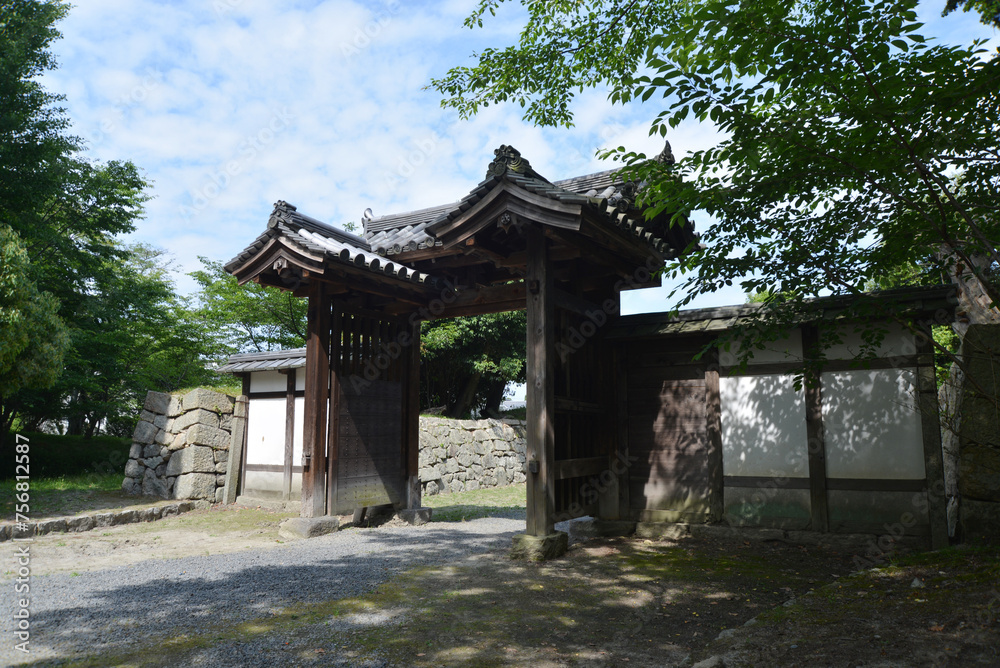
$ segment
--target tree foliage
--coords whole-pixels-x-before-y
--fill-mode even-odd
[[[718,221],[705,231],[701,243],[667,268],[685,281],[675,295],[678,307],[727,285],[740,284],[747,293],[770,293],[758,320],[785,324],[807,312],[810,298],[826,294],[852,294],[855,315],[868,315],[887,306],[861,297],[865,285],[895,266],[918,264],[934,281],[959,275],[981,283],[996,307],[1000,300],[997,241],[1000,235],[1000,59],[986,53],[979,41],[955,48],[923,38],[912,0],[681,0],[650,2],[525,0],[530,18],[517,46],[482,52],[472,67],[456,67],[432,84],[446,96],[444,103],[467,116],[490,104],[511,100],[525,107],[525,119],[542,124],[570,124],[572,94],[588,87],[606,87],[613,103],[651,102],[659,106],[649,132],[683,142],[671,133],[688,117],[716,125],[723,137],[715,147],[692,152],[671,166],[620,146],[607,154],[626,163],[626,173],[643,184],[642,199],[648,214],[706,212]],[[483,0],[466,24],[477,25],[504,0]]]
[[[524,312],[518,311],[424,322],[422,329],[421,372],[422,404],[425,408],[445,406],[445,414],[452,417],[466,417],[472,412],[496,413],[509,383],[523,383],[525,379],[526,349],[526,318]]]
[[[190,273],[200,288],[195,297],[197,315],[204,324],[214,330],[230,353],[268,351],[305,346],[307,315],[307,300],[293,296],[291,292],[251,283],[240,286],[234,277],[228,274],[221,263],[200,257],[204,269]]]

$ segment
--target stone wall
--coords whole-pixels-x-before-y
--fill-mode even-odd
[[[454,420],[442,418],[420,417],[420,441],[419,474],[423,493],[428,495],[510,485],[525,482],[526,432],[524,422],[513,420]]]
[[[974,324],[969,327],[962,344],[961,353],[967,365],[968,375],[962,384],[960,419],[957,424],[958,444],[957,480],[959,525],[962,539],[966,541],[1000,541],[1000,415],[994,402],[1000,394],[1000,325],[986,325]]]
[[[152,391],[148,393],[135,431],[122,487],[124,494],[176,499],[204,499],[214,502],[222,501],[232,426],[234,398],[210,390],[196,389],[183,396],[174,396]]]

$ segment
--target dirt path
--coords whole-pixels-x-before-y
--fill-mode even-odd
[[[206,510],[197,510],[153,522],[106,527],[80,533],[56,533],[35,537],[32,547],[32,574],[38,576],[59,573],[78,573],[134,564],[151,559],[171,559],[199,555],[211,555],[276,546],[283,542],[277,534],[280,521],[295,514],[235,506],[217,507]],[[3,577],[10,576],[9,560],[4,561]]]

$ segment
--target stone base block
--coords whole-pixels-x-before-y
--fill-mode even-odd
[[[613,520],[605,520],[589,518],[580,518],[570,521],[568,527],[568,533],[575,540],[600,537],[612,537],[629,536],[636,532],[636,522]]]
[[[972,543],[1000,543],[1000,503],[963,498],[960,502],[959,519],[962,541]]]
[[[279,527],[279,537],[289,539],[311,538],[335,532],[339,529],[339,518],[330,516],[311,518],[291,518],[282,522]]]
[[[657,540],[658,539],[677,539],[689,535],[689,525],[681,523],[651,522],[640,522],[636,524],[635,537]]]
[[[397,511],[397,516],[401,519],[412,525],[422,525],[428,523],[431,518],[433,509],[428,507],[422,507],[420,508],[404,509]]]
[[[523,559],[531,561],[545,561],[557,558],[565,554],[568,548],[568,534],[560,531],[544,536],[534,536],[526,534],[515,535],[512,540],[512,546],[510,554],[511,559]]]

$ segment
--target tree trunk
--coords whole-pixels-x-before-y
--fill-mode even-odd
[[[445,413],[446,417],[457,418],[464,418],[468,412],[482,376],[482,372],[477,371],[469,376],[462,391]]]

